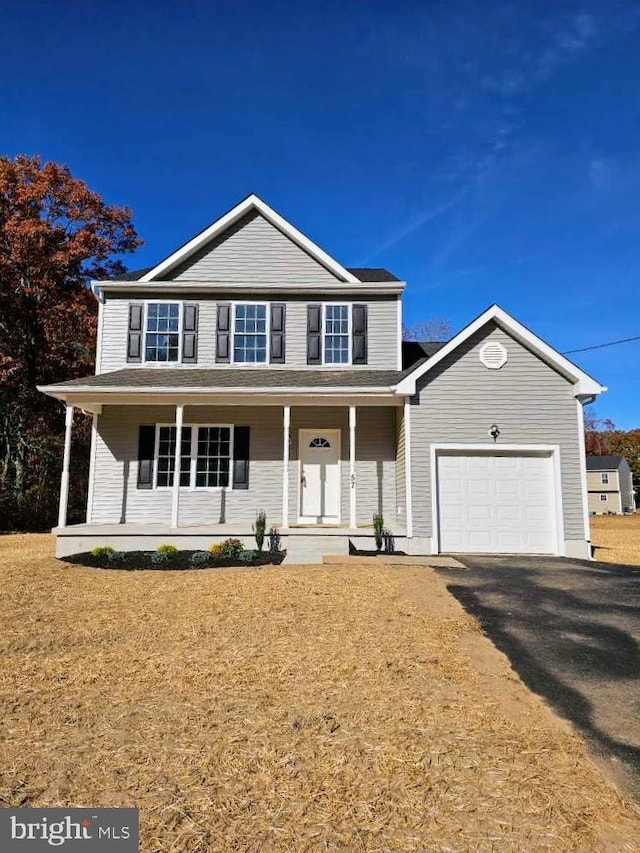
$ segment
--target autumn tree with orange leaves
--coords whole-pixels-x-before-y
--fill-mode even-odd
[[[36,386],[92,374],[94,364],[97,305],[87,285],[92,278],[110,278],[126,270],[118,256],[132,251],[141,243],[132,225],[130,209],[108,205],[80,179],[74,178],[66,166],[48,162],[43,164],[37,156],[18,155],[14,159],[0,156],[0,529],[32,529],[49,527],[55,521],[64,434],[62,405],[38,392]],[[89,425],[77,418],[74,439],[74,462],[76,469],[70,501],[70,515],[78,517],[85,499]]]

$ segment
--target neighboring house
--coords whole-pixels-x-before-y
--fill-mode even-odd
[[[615,455],[606,456],[586,456],[589,511],[596,514],[613,513],[635,512],[635,505],[632,472],[627,460],[623,456]]]
[[[67,403],[67,428],[56,551],[60,556],[108,543],[119,549],[153,547],[167,540],[185,548],[202,548],[231,534],[252,542],[251,526],[259,509],[279,531],[291,559],[314,560],[323,552],[347,553],[349,546],[372,547],[372,514],[381,512],[398,548],[413,554],[446,552],[537,553],[590,557],[582,405],[606,389],[494,304],[445,344],[409,345],[401,346],[403,282],[385,270],[345,268],[253,194],[151,269],[92,285],[100,304],[96,375],[45,387],[41,391]],[[94,415],[87,524],[66,526],[70,438],[74,407]]]

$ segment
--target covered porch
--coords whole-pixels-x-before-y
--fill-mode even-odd
[[[347,554],[350,548],[373,549],[373,515],[381,514],[399,549],[411,550],[411,503],[408,447],[410,439],[407,401],[385,388],[386,393],[314,394],[280,395],[268,392],[237,395],[178,393],[160,395],[147,392],[94,395],[93,401],[68,394],[65,446],[58,525],[55,529],[58,557],[88,550],[97,545],[111,545],[118,550],[152,549],[167,542],[183,548],[200,549],[235,535],[250,549],[254,542],[252,527],[258,511],[265,510],[268,530],[275,527],[282,539],[282,546],[300,558],[318,553]],[[86,524],[68,526],[66,515],[72,423],[75,407],[93,414],[91,465]],[[201,475],[205,431],[215,430],[219,456],[208,460],[209,471],[216,466],[219,478],[205,482]],[[143,458],[141,436],[143,428],[153,435],[153,454]]]

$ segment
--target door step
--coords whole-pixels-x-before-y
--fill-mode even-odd
[[[349,536],[325,536],[316,534],[310,535],[294,533],[288,533],[286,545],[287,555],[283,561],[283,565],[302,564],[322,564],[325,555],[331,555],[336,557],[349,555]]]

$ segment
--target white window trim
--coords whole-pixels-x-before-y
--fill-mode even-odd
[[[608,495],[606,494],[600,494],[600,501],[603,502],[608,502]]]
[[[161,366],[182,364],[183,321],[184,317],[184,302],[173,299],[152,299],[144,302],[143,323],[142,358],[142,363],[148,366]],[[178,327],[178,359],[174,361],[165,361],[147,360],[146,355],[146,344],[147,334],[164,334],[160,333],[148,332],[147,328],[148,316],[148,308],[150,304],[177,304],[179,308]]]
[[[322,304],[321,348],[322,354],[322,365],[334,368],[338,368],[342,366],[352,366],[352,311],[353,303],[341,302],[329,302]],[[348,358],[347,362],[331,362],[329,363],[325,361],[326,314],[327,307],[347,307],[348,311],[348,329],[347,333],[348,339]]]
[[[191,441],[190,486],[179,486],[181,492],[217,492],[234,490],[233,462],[234,458],[234,440],[235,424],[192,423],[183,423],[183,429],[192,428]],[[197,450],[197,441],[198,431],[200,427],[228,428],[230,432],[230,442],[229,455],[230,463],[229,486],[196,486]],[[176,427],[175,423],[156,423],[154,454],[154,466],[153,489],[159,491],[173,491],[173,485],[161,486],[157,484],[159,448],[159,432],[161,427]],[[174,470],[174,479],[177,474]]]
[[[231,338],[230,345],[230,364],[244,367],[249,366],[256,368],[264,368],[270,366],[270,320],[271,314],[270,307],[271,303],[262,301],[250,300],[241,300],[232,302],[231,321],[231,325],[230,334]],[[236,306],[245,305],[265,306],[266,322],[266,359],[264,362],[252,361],[235,361],[234,355],[235,349],[234,343],[235,339]]]
[[[601,475],[601,482],[604,486],[609,484],[609,473],[607,472],[602,472]]]

